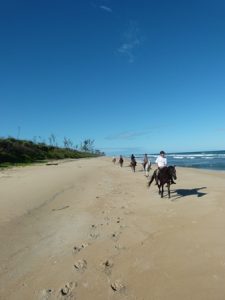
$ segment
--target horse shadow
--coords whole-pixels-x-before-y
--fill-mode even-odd
[[[173,200],[173,201],[183,197],[189,196],[193,196],[202,197],[206,195],[208,193],[206,193],[199,191],[207,188],[205,187],[201,187],[201,188],[185,189],[177,189],[173,191],[171,191],[171,193],[175,193],[179,196],[177,197]]]

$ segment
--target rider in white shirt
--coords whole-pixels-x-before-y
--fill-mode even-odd
[[[160,155],[157,157],[156,161],[155,161],[159,169],[160,169],[167,166],[167,158],[165,157],[165,153],[164,151],[160,151]]]
[[[161,169],[165,167],[167,167],[167,158],[165,157],[165,153],[164,151],[160,151],[160,155],[157,158],[155,162],[157,164],[158,168],[156,172],[156,184],[158,184],[158,177],[160,170]],[[173,180],[171,177],[171,184],[176,184]]]

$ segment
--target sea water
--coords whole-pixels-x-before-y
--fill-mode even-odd
[[[174,165],[182,167],[187,167],[204,169],[225,171],[225,150],[220,150],[222,151],[215,151],[193,152],[171,153],[166,154],[168,165]],[[150,159],[152,163],[155,163],[156,157],[157,159],[158,154],[148,154],[148,158]],[[135,156],[138,162],[142,162],[143,160],[144,154],[136,154]]]

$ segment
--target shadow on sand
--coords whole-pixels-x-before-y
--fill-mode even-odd
[[[207,188],[205,187],[200,187],[202,188],[186,189],[177,189],[173,191],[170,192],[172,193],[176,193],[177,195],[177,196],[174,200],[178,199],[182,197],[189,196],[194,196],[201,197],[206,195],[207,193],[201,192],[199,191]]]

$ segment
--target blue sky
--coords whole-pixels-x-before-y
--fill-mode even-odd
[[[28,139],[36,138],[48,142],[48,137],[53,133],[61,145],[64,137],[70,138],[75,145],[87,138],[94,139],[96,148],[104,151],[108,154],[156,152],[163,150],[170,152],[225,149],[225,30],[225,0],[96,0],[38,0],[9,0],[0,2],[0,97],[1,105],[0,136],[11,136]]]

